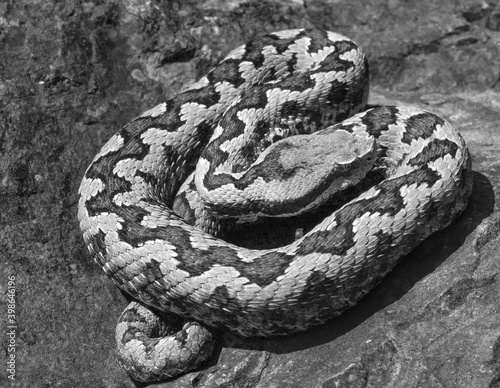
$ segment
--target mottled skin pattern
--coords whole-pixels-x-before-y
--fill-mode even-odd
[[[119,288],[143,304],[132,303],[121,317],[117,329],[118,359],[133,378],[144,381],[168,378],[198,367],[210,354],[213,346],[211,330],[224,329],[243,336],[271,336],[300,331],[325,322],[355,304],[406,254],[429,235],[449,224],[466,206],[471,189],[471,161],[463,139],[450,124],[432,113],[409,107],[381,107],[347,118],[364,108],[368,91],[368,72],[365,57],[353,42],[339,34],[317,30],[288,30],[264,36],[232,51],[216,68],[187,91],[141,115],[110,139],[90,164],[80,187],[79,218],[84,238],[93,257]],[[282,150],[289,148],[275,143],[264,151],[256,151],[264,136],[292,115],[291,122],[305,116],[312,127],[324,128],[333,122],[343,122],[310,136],[320,136],[340,129],[376,145],[377,167],[383,169],[387,178],[331,214],[307,234],[288,245],[277,249],[253,250],[234,246],[199,229],[219,230],[209,208],[218,213],[226,208],[211,196],[216,192],[239,196],[264,181],[271,189],[283,180],[296,178],[295,167],[282,178],[277,175],[284,162],[277,163]],[[155,316],[146,306],[189,320],[182,331],[159,340],[168,331],[148,322]],[[363,151],[357,156],[339,157],[339,180],[354,165],[370,161],[374,151]],[[321,197],[335,185],[344,188],[344,183],[319,184],[305,196]],[[289,212],[287,193],[265,212]],[[248,214],[260,212],[244,198],[240,207]],[[174,198],[184,180],[188,181],[172,211]],[[299,208],[310,198],[298,198]],[[200,206],[199,197],[209,202]]]

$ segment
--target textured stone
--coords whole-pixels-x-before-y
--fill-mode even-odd
[[[223,335],[222,347],[205,368],[158,387],[500,387],[499,239],[500,223],[496,202],[499,191],[500,145],[500,62],[499,7],[494,1],[456,0],[407,2],[402,0],[174,1],[129,0],[57,1],[5,0],[0,6],[0,290],[5,294],[8,275],[16,275],[16,381],[11,384],[1,373],[0,385],[20,387],[129,387],[135,386],[114,361],[114,325],[127,302],[86,253],[76,218],[77,190],[85,169],[105,141],[127,121],[194,82],[233,48],[261,32],[314,25],[345,34],[359,43],[368,55],[372,78],[371,104],[413,104],[444,116],[457,125],[472,151],[474,167],[474,188],[469,207],[455,223],[426,241],[409,254],[379,286],[352,309],[324,326],[288,338],[245,340]],[[2,298],[0,326],[6,328],[6,306]]]

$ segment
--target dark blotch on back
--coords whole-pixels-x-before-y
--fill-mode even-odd
[[[447,139],[435,139],[425,146],[421,153],[416,156],[408,161],[408,164],[413,166],[425,164],[429,162],[434,161],[445,156],[445,155],[450,154],[454,158],[458,149],[458,145],[454,142]]]
[[[366,112],[362,119],[362,123],[367,126],[367,130],[369,134],[377,138],[379,137],[382,132],[387,130],[389,125],[394,125],[397,121],[397,117],[398,109],[394,106],[386,106],[372,109]]]
[[[412,141],[419,138],[426,139],[430,137],[435,131],[436,125],[443,125],[444,123],[443,119],[431,113],[425,112],[420,114],[414,115],[406,120],[406,129],[401,141],[407,144],[411,144]]]
[[[229,59],[222,62],[210,72],[207,76],[210,82],[214,84],[220,82],[226,81],[232,84],[236,87],[238,87],[245,82],[245,79],[241,77],[241,73],[239,69],[240,60],[234,59]]]

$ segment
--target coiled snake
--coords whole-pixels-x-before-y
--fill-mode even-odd
[[[364,55],[356,44],[340,34],[313,29],[298,29],[273,33],[256,39],[232,51],[219,65],[186,91],[148,111],[125,126],[104,145],[87,170],[80,187],[79,218],[85,242],[96,261],[120,289],[135,299],[120,317],[117,329],[118,360],[135,380],[162,380],[196,368],[211,355],[214,330],[227,330],[243,336],[270,336],[305,330],[338,315],[358,301],[410,250],[432,233],[446,226],[465,209],[471,189],[471,160],[464,141],[451,124],[431,113],[408,107],[381,107],[362,112],[368,96],[368,69]],[[282,248],[255,250],[235,246],[205,232],[219,233],[226,218],[246,223],[263,217],[293,215],[325,205],[332,194],[361,180],[374,163],[386,178],[338,209],[302,237]],[[158,316],[158,311],[184,318],[186,322],[181,330],[174,333]]]

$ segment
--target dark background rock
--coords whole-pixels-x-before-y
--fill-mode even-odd
[[[326,325],[292,337],[264,340],[245,340],[225,336],[222,348],[206,368],[160,387],[500,387],[499,236],[498,198],[500,158],[500,9],[496,1],[456,0],[407,2],[402,0],[176,1],[133,0],[55,1],[3,0],[0,5],[0,288],[6,294],[8,275],[16,275],[16,382],[11,382],[0,372],[0,385],[18,387],[131,387],[135,386],[115,363],[113,335],[116,319],[127,302],[86,253],[76,219],[77,191],[83,172],[105,141],[128,120],[186,87],[213,67],[229,50],[258,34],[289,28],[315,26],[343,33],[359,43],[368,55],[371,69],[371,104],[414,104],[442,115],[455,123],[470,146],[474,165],[474,187],[470,205],[460,219],[413,250],[379,286],[351,310]],[[6,299],[1,300],[0,327],[7,327]],[[8,337],[2,336],[2,349],[7,355]]]

